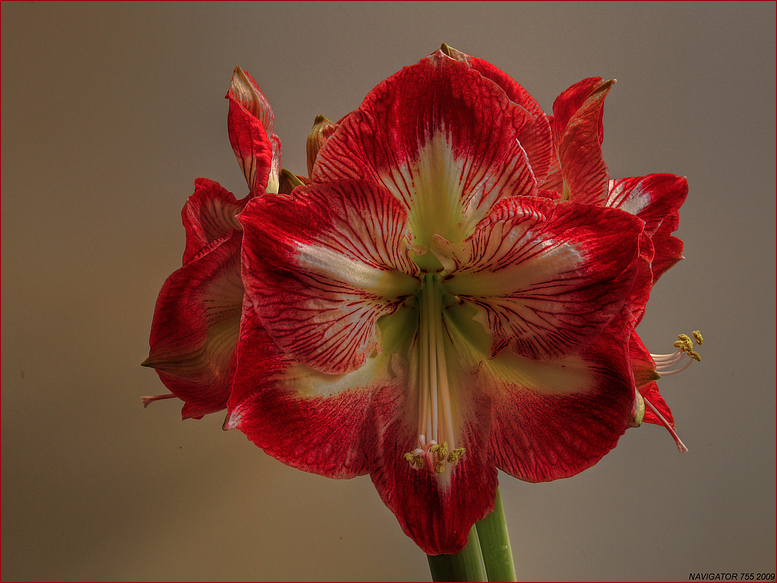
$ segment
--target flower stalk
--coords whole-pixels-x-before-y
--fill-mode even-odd
[[[494,510],[472,528],[466,547],[458,553],[450,555],[427,556],[433,581],[517,581],[509,536],[500,493],[497,488]]]
[[[460,552],[452,554],[428,555],[428,562],[433,581],[464,581],[481,582],[488,581],[486,567],[484,563],[476,527],[472,526],[467,544]]]

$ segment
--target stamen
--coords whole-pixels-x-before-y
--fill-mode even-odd
[[[455,463],[464,455],[464,449],[455,447],[454,425],[452,412],[445,341],[447,335],[444,329],[442,302],[442,291],[439,274],[426,274],[419,291],[420,296],[418,304],[420,308],[418,343],[419,357],[418,380],[419,406],[418,433],[418,447],[414,451],[404,455],[404,459],[415,469],[428,468],[432,473],[443,474],[447,463]]]
[[[679,373],[687,368],[694,360],[701,361],[701,355],[693,349],[694,341],[698,345],[703,344],[703,338],[699,330],[692,332],[693,340],[686,334],[678,334],[678,340],[673,344],[676,349],[673,353],[667,354],[650,354],[654,361],[656,366],[656,372],[663,376]],[[690,359],[680,368],[671,369],[671,367],[682,360],[686,356]]]

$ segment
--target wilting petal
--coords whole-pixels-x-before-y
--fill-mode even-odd
[[[234,195],[216,182],[205,178],[195,179],[195,192],[187,201],[182,212],[182,217],[186,233],[186,247],[183,259],[184,266],[204,248],[216,240],[236,229],[243,229],[236,217],[244,208],[246,200],[237,201]]]
[[[383,184],[407,209],[409,228],[417,245],[427,246],[436,233],[453,242],[462,242],[499,199],[509,196],[534,194],[536,183],[525,153],[518,142],[518,129],[534,120],[523,108],[515,107],[500,87],[468,66],[437,51],[414,66],[405,68],[376,87],[357,110],[339,122],[339,126],[319,152],[311,177],[314,182],[327,182],[342,179],[366,179]]]
[[[624,212],[573,203],[557,204],[539,199],[517,198],[503,201],[468,240],[458,269],[444,280],[444,286],[452,294],[479,307],[482,311],[478,318],[494,336],[492,356],[508,343],[516,354],[535,359],[558,358],[578,351],[595,336],[621,311],[635,280],[642,222]]]
[[[247,291],[259,311],[262,323],[278,346],[294,359],[323,372],[342,373],[358,368],[378,346],[375,324],[381,316],[394,312],[399,301],[415,292],[420,282],[413,276],[419,269],[410,259],[406,240],[406,214],[400,203],[377,184],[351,181],[328,185],[310,185],[297,188],[293,199],[283,196],[254,199],[240,217],[245,229],[243,252],[243,275]]]
[[[479,386],[492,389],[493,424],[489,446],[490,456],[498,468],[517,478],[532,482],[547,481],[571,476],[593,465],[614,447],[629,425],[635,398],[627,357],[628,343],[628,329],[622,317],[614,322],[579,354],[551,361],[536,361],[519,357],[507,351],[500,353],[496,359],[484,362],[478,377]]]
[[[223,409],[226,405],[235,364],[235,348],[238,336],[243,295],[243,285],[240,278],[240,232],[236,230],[214,241],[168,278],[159,294],[155,310],[150,339],[150,355],[143,364],[156,369],[162,381],[174,395],[186,402],[182,416],[196,418]]]
[[[270,104],[253,79],[238,67],[234,71],[231,87],[226,97],[229,101],[229,109],[228,122],[229,138],[250,190],[253,195],[265,190],[272,193],[278,193],[281,147],[280,140],[273,130],[274,115]]]

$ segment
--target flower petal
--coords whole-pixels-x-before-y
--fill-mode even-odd
[[[234,230],[204,248],[183,267],[171,275],[163,286],[156,304],[150,339],[150,355],[143,365],[155,368],[165,386],[176,396],[186,402],[182,417],[201,418],[203,415],[225,409],[235,365],[235,349],[239,332],[243,287],[240,277],[240,255],[241,231]]]
[[[342,373],[358,368],[378,346],[375,324],[381,316],[394,312],[399,302],[418,289],[417,267],[409,258],[406,240],[406,215],[402,207],[387,191],[372,183],[348,181],[330,185],[308,185],[295,188],[294,198],[284,196],[255,198],[240,217],[245,229],[243,252],[243,276],[247,291],[259,312],[262,324],[279,347],[294,359],[323,372]]]
[[[187,264],[196,255],[215,240],[219,239],[233,230],[243,230],[236,217],[245,206],[246,200],[237,201],[234,195],[216,182],[205,178],[195,179],[195,192],[189,197],[182,212],[182,217],[186,233],[186,247],[183,259],[183,265]]]
[[[647,176],[610,180],[608,196],[605,205],[611,208],[619,208],[637,216],[645,222],[645,233],[652,237],[666,218],[677,215],[680,207],[684,202],[688,193],[688,184],[685,178],[670,174],[652,174]]]
[[[229,414],[224,429],[240,429],[253,442],[272,456],[290,466],[331,477],[346,478],[368,472],[366,452],[374,448],[374,433],[369,431],[368,420],[375,387],[390,380],[369,366],[345,375],[328,375],[294,363],[275,344],[259,320],[255,307],[249,305],[245,311],[241,333],[241,353],[233,389],[228,404]]]
[[[593,465],[614,447],[629,425],[635,398],[627,357],[629,328],[623,317],[617,319],[579,354],[552,361],[535,361],[504,351],[493,360],[484,362],[477,381],[484,389],[490,388],[493,401],[493,421],[489,449],[492,459],[498,468],[517,478],[532,482],[547,481],[571,476]]]
[[[603,83],[603,79],[598,76],[584,79],[565,90],[555,100],[553,106],[553,115],[551,119],[551,126],[555,144],[558,146],[571,121],[595,89]],[[600,145],[603,140],[603,128],[600,115],[596,129]]]
[[[500,86],[505,92],[508,98],[516,104],[527,111],[533,120],[527,123],[521,118],[521,124],[518,128],[518,139],[522,147],[526,152],[533,173],[538,181],[544,180],[548,173],[551,163],[551,157],[555,155],[554,151],[550,125],[547,117],[541,107],[527,91],[501,70],[484,60],[467,54],[444,45],[441,50],[450,57],[463,62]]]
[[[405,355],[412,361],[413,339],[417,318],[410,308],[383,320],[382,353],[370,356],[362,367],[342,375],[325,374],[292,361],[278,349],[262,325],[255,309],[247,308],[243,319],[240,360],[230,400],[226,429],[239,428],[253,442],[275,458],[293,467],[335,478],[346,478],[369,473],[382,499],[395,514],[404,531],[428,554],[457,553],[466,543],[471,526],[493,509],[497,472],[488,460],[486,443],[489,425],[488,398],[470,398],[470,387],[459,387],[458,443],[467,451],[442,482],[426,469],[416,471],[405,459],[405,454],[416,447],[418,405],[416,379]],[[470,374],[459,378],[472,384]],[[464,370],[459,360],[454,360],[455,365]]]
[[[403,530],[428,555],[457,553],[465,546],[472,526],[492,511],[497,487],[497,471],[488,456],[487,436],[490,425],[489,399],[481,397],[480,401],[470,406],[460,431],[458,445],[465,449],[464,457],[458,461],[452,469],[449,481],[443,486],[427,469],[414,470],[402,456],[416,447],[414,427],[405,423],[412,415],[409,408],[401,408],[406,402],[397,401],[391,408],[387,399],[383,399],[383,407],[376,410],[377,426],[381,428],[380,458],[371,471],[371,478],[384,503],[396,516]]]
[[[464,254],[459,261],[461,268],[446,277],[443,283],[448,292],[482,309],[479,319],[494,337],[492,356],[508,343],[516,354],[535,359],[558,358],[578,351],[595,336],[621,311],[635,280],[642,222],[624,212],[574,203],[557,204],[537,198],[514,198],[501,203],[465,244]]]
[[[277,194],[279,181],[281,146],[280,140],[273,130],[274,115],[269,102],[252,78],[237,66],[232,77],[231,88],[226,96],[229,101],[228,128],[230,142],[246,179],[250,192],[254,195],[264,190]]]
[[[312,174],[313,182],[324,182],[347,178],[362,178],[383,184],[407,208],[409,228],[416,244],[426,246],[436,233],[453,242],[462,242],[498,200],[507,196],[534,194],[536,184],[526,154],[517,141],[519,129],[534,119],[522,108],[515,107],[500,87],[466,65],[437,51],[414,66],[405,68],[376,87],[357,110],[339,122],[338,128],[320,150]]]
[[[600,204],[605,200],[608,190],[608,169],[603,159],[601,146],[603,138],[602,120],[604,101],[614,81],[602,82],[594,88],[579,108],[569,119],[565,128],[561,131],[562,116],[556,113],[556,108],[554,103],[554,137],[558,137],[556,144],[559,162],[564,184],[564,197],[577,202]]]
[[[654,283],[669,269],[683,258],[683,242],[678,238],[671,235],[678,227],[679,219],[677,215],[666,217],[652,238],[655,249],[655,255],[651,263]]]

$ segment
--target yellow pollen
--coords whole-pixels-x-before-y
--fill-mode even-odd
[[[450,452],[447,458],[447,462],[453,463],[457,462],[464,454],[464,448],[457,448]]]
[[[692,333],[693,339],[689,336],[685,334],[679,334],[678,339],[673,345],[677,350],[671,354],[651,354],[655,364],[655,371],[661,375],[674,374],[683,370],[694,360],[701,361],[701,356],[698,352],[694,350],[694,340],[697,345],[703,344],[703,338],[700,332],[697,330]],[[673,368],[673,366],[680,362],[685,354],[690,359],[685,365],[678,368]]]

